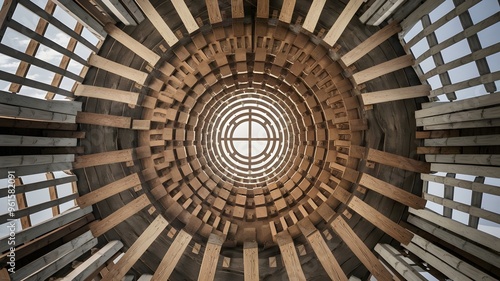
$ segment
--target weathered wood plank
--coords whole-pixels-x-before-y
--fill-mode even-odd
[[[112,266],[108,273],[104,276],[102,280],[104,281],[121,280],[130,269],[163,231],[167,227],[168,223],[163,217],[162,215],[158,215],[155,219],[137,239],[117,263]]]
[[[259,281],[259,271],[258,244],[255,242],[244,242],[243,249],[244,276],[244,281]]]
[[[76,118],[76,122],[80,124],[87,124],[112,127],[117,128],[131,129],[132,121],[130,117],[122,116],[117,116],[106,114],[102,114],[87,112],[78,112]]]
[[[486,146],[493,146],[498,145],[498,142],[500,135],[496,134],[497,135],[486,135],[476,136],[454,137],[445,138],[427,139],[424,140],[424,145],[427,146]]]
[[[442,3],[445,1],[443,0],[437,0],[433,1],[427,1],[423,4],[421,5],[414,11],[403,20],[401,24],[403,32],[399,36],[404,36],[424,15],[428,15],[428,14]]]
[[[189,9],[184,0],[172,0],[172,3],[188,32],[188,33],[192,33],[199,29],[199,27],[197,23]]]
[[[360,6],[363,4],[364,0],[350,0],[342,12],[328,32],[324,38],[324,42],[333,47],[340,37]]]
[[[30,184],[16,185],[15,194],[18,194],[45,188],[52,186],[68,183],[77,180],[76,176],[72,175],[73,176],[69,176],[52,180],[42,181],[31,183]],[[8,195],[7,189],[6,187],[4,188],[0,188],[0,198]]]
[[[123,191],[141,184],[141,181],[138,174],[136,173],[130,175],[123,178],[117,180],[99,188],[89,193],[85,194],[76,199],[79,206],[84,207],[90,206],[105,199],[110,197]]]
[[[361,97],[364,105],[369,105],[400,100],[417,98],[418,97],[425,97],[429,95],[431,88],[429,85],[419,85],[417,86],[405,87],[396,89],[384,90],[374,92],[370,92],[361,94]]]
[[[257,18],[269,18],[269,0],[257,0]]]
[[[213,281],[214,279],[217,267],[217,264],[222,246],[226,236],[219,234],[211,233],[208,240],[205,250],[200,270],[198,278],[198,281]]]
[[[319,20],[321,13],[326,2],[326,0],[313,0],[306,17],[305,19],[302,27],[306,30],[312,33],[314,33],[314,31]]]
[[[296,0],[284,0],[282,6],[281,11],[279,16],[279,20],[286,23],[290,23],[292,19],[294,8],[295,8]]]
[[[145,193],[141,195],[114,212],[110,215],[106,217],[99,221],[96,221],[90,224],[90,229],[95,237],[98,237],[105,233],[117,225],[151,204]]]
[[[39,137],[24,136],[8,135],[0,135],[0,146],[15,146],[38,147],[44,147],[48,146],[53,147],[69,147],[76,146],[77,142],[77,139],[71,138],[61,138]]]
[[[171,274],[179,261],[192,238],[192,236],[188,233],[183,230],[180,230],[175,239],[171,245],[160,263],[151,280],[154,281],[168,280]]]
[[[465,111],[445,114],[432,116],[431,117],[417,118],[416,121],[417,126],[425,126],[441,124],[455,123],[459,123],[469,121],[481,120],[492,119],[500,119],[500,106],[492,107],[481,109]]]
[[[231,0],[231,6],[232,18],[235,19],[240,18],[244,18],[244,9],[243,0]]]
[[[482,165],[495,166],[500,166],[500,155],[496,154],[448,154],[444,155],[438,154],[427,154],[425,157],[427,162],[443,163],[462,164]]]
[[[70,0],[53,0],[56,4],[69,14],[73,16],[79,22],[91,31],[95,35],[102,41],[106,37],[106,33],[103,28],[101,24],[100,24],[91,16],[74,1]]]
[[[74,115],[72,115],[57,113],[36,109],[19,106],[15,106],[3,104],[0,104],[0,116],[3,117],[19,119],[36,120],[53,122],[68,123],[75,123],[76,119]]]
[[[388,244],[377,244],[375,247],[375,251],[389,264],[402,276],[407,280],[412,281],[426,281],[427,279],[420,274],[413,266],[409,264],[401,257],[404,255],[399,252],[390,245]]]
[[[293,240],[287,231],[279,233],[275,236],[278,244],[289,279],[294,281],[297,280],[301,280],[305,281],[306,279],[301,266]]]
[[[385,165],[402,169],[409,171],[417,172],[422,173],[428,173],[430,170],[430,164],[390,153],[370,148],[368,151],[367,158],[368,161],[371,161]]]
[[[178,39],[173,32],[150,2],[149,0],[136,0],[136,2],[139,6],[146,16],[164,39],[169,46],[175,45],[178,41]]]
[[[120,90],[107,88],[88,85],[79,84],[76,88],[74,95],[100,99],[107,100],[124,103],[135,105],[137,105],[139,94],[134,92]]]
[[[222,22],[222,18],[218,2],[218,0],[205,0],[206,6],[207,6],[207,10],[209,17],[210,24],[214,24]]]
[[[487,193],[495,195],[500,196],[500,190],[497,186],[480,183],[464,180],[453,178],[427,174],[421,174],[421,179],[423,180],[430,181],[443,184],[462,188],[471,190],[475,192]]]
[[[126,25],[136,25],[136,22],[132,16],[123,5],[122,5],[120,1],[116,0],[102,0],[102,3],[115,15],[118,20],[122,22]]]
[[[388,61],[369,68],[358,72],[352,75],[352,77],[356,84],[361,84],[381,76],[413,65],[414,61],[412,55],[406,55]]]

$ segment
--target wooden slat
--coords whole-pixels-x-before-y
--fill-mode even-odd
[[[441,124],[455,123],[459,123],[467,121],[483,120],[490,119],[500,119],[500,106],[496,107],[492,107],[481,109],[472,110],[459,112],[433,116],[429,117],[421,118],[417,118],[416,121],[417,126],[425,126]]]
[[[427,1],[421,5],[403,20],[401,24],[403,32],[400,36],[404,36],[424,15],[427,15],[442,3],[445,1],[443,0],[436,0],[434,1]]]
[[[375,247],[375,251],[389,264],[402,276],[407,280],[416,281],[424,281],[429,280],[424,277],[411,265],[407,263],[405,259],[402,258],[404,255],[399,252],[390,245],[388,244],[377,244]]]
[[[222,247],[222,245],[225,239],[224,235],[212,233],[209,237],[205,250],[200,270],[198,278],[198,281],[213,281],[215,276],[218,261],[220,252]]]
[[[243,249],[244,276],[244,281],[259,281],[259,271],[258,244],[255,242],[244,242]]]
[[[121,116],[117,116],[106,114],[102,114],[87,112],[78,112],[76,118],[76,122],[80,124],[87,124],[103,126],[111,127],[120,128],[130,129],[132,121],[130,117]]]
[[[106,33],[103,28],[101,24],[100,24],[91,16],[74,1],[70,0],[53,0],[57,5],[69,14],[73,16],[76,20],[87,28],[95,35],[102,41],[106,37]]]
[[[384,90],[374,92],[370,92],[361,94],[361,97],[364,105],[368,105],[381,103],[415,98],[420,97],[425,97],[429,95],[431,88],[429,85],[419,85],[417,86],[405,87],[396,89]]]
[[[169,248],[151,279],[153,281],[168,280],[170,276],[183,254],[185,250],[192,238],[192,236],[188,233],[183,230],[180,230],[175,239]]]
[[[123,247],[123,243],[121,241],[113,240],[108,243],[98,251],[89,258],[76,267],[75,269],[63,278],[62,277],[61,281],[84,281],[103,265],[111,258]]]
[[[292,19],[294,8],[295,8],[296,0],[284,0],[282,6],[281,11],[279,16],[279,20],[286,23],[290,23]]]
[[[73,92],[55,87],[51,85],[44,83],[31,79],[19,76],[0,70],[0,77],[2,77],[2,80],[18,84],[22,84],[22,85],[46,91],[54,92],[61,95],[68,97],[74,97],[74,96]]]
[[[206,6],[207,6],[207,10],[209,17],[210,24],[214,24],[222,22],[222,18],[218,2],[218,0],[205,0]]]
[[[161,57],[157,54],[148,48],[114,25],[109,23],[104,26],[107,33],[112,37],[119,42],[153,66],[159,61]]]
[[[5,135],[0,135],[0,146],[15,146],[38,147],[48,147],[46,146],[55,147],[67,147],[76,146],[77,140],[72,138],[60,138],[38,137],[25,136]]]
[[[155,219],[138,238],[121,258],[117,263],[112,266],[108,273],[104,276],[102,280],[104,281],[121,280],[130,269],[163,231],[167,227],[168,223],[160,214]]]
[[[425,208],[426,200],[420,197],[406,191],[391,184],[376,178],[368,174],[363,173],[359,181],[359,184],[367,188],[375,191],[385,196],[403,204],[412,207],[416,209],[420,209]]]
[[[99,221],[94,222],[90,225],[90,229],[95,237],[98,237],[105,233],[117,225],[151,204],[145,193],[141,195],[114,212],[110,215],[103,219]]]
[[[293,240],[286,230],[285,232],[278,233],[275,237],[278,244],[289,279],[294,281],[297,280],[301,280],[305,281],[306,279],[301,266]]]
[[[269,0],[257,0],[257,18],[268,18],[269,16]]]
[[[381,263],[349,226],[341,216],[337,216],[337,218],[332,221],[331,226],[334,232],[336,232],[352,251],[365,266],[373,275],[378,280],[392,280],[392,275]]]
[[[16,185],[15,194],[18,194],[45,188],[52,186],[68,183],[77,180],[76,176],[72,175],[73,176],[69,176],[52,180],[43,181],[20,185]],[[0,188],[0,198],[8,195],[7,188]]]
[[[36,120],[53,122],[68,123],[75,123],[76,119],[74,115],[70,115],[35,109],[19,106],[15,106],[3,104],[0,104],[0,117],[10,118],[32,120]]]
[[[126,25],[136,25],[135,21],[129,12],[125,8],[121,3],[120,1],[116,0],[102,0],[102,3],[115,15],[117,19]]]
[[[136,82],[141,85],[145,85],[147,77],[148,77],[148,73],[140,71],[124,65],[115,62],[107,59],[95,54],[91,54],[88,60],[89,64],[93,66],[107,71],[118,75],[128,79]]]
[[[455,137],[443,138],[429,139],[425,139],[424,142],[425,146],[494,146],[499,144],[498,141],[500,135],[487,135],[475,136]]]
[[[107,100],[124,103],[135,105],[137,105],[138,100],[139,96],[139,93],[132,92],[114,89],[100,87],[88,85],[79,84],[75,90],[74,95],[100,99]]]
[[[134,149],[126,149],[122,150],[112,151],[85,155],[81,155],[76,157],[74,165],[73,165],[75,169],[83,168],[108,164],[115,163],[125,162],[134,160]]]
[[[369,68],[356,73],[351,76],[357,84],[361,84],[381,76],[413,65],[413,55],[406,55],[388,61]]]
[[[130,175],[112,182],[78,198],[77,202],[79,206],[84,207],[90,206],[105,199],[110,197],[123,191],[141,184],[141,181],[138,174],[135,173]]]
[[[342,12],[328,32],[324,38],[324,42],[333,47],[336,43],[355,14],[359,7],[363,4],[364,0],[350,0]]]
[[[196,21],[190,11],[184,0],[172,0],[172,3],[188,32],[188,33],[192,33],[199,29],[199,27]]]
[[[495,195],[500,196],[500,190],[497,186],[480,183],[464,180],[453,178],[427,174],[421,174],[421,179],[423,180],[430,181],[443,184],[462,188],[466,189],[471,190],[475,192],[487,193]]]
[[[169,46],[175,45],[178,41],[178,39],[173,32],[150,2],[149,0],[136,0],[136,2],[139,6],[146,16],[164,39]]]
[[[58,130],[69,131],[73,131],[77,130],[78,126],[77,124],[69,123],[47,122],[42,122],[31,120],[8,119],[4,118],[0,118],[0,127],[11,128],[16,128],[39,129]]]
[[[378,31],[367,39],[348,52],[348,53],[341,57],[341,61],[347,66],[348,66],[359,60],[362,57],[369,53],[369,52],[395,34],[401,31],[401,27],[395,20],[383,28]]]
[[[311,5],[305,19],[302,27],[306,30],[312,33],[314,33],[317,24],[324,6],[326,2],[326,0],[314,0]]]
[[[427,162],[445,163],[462,164],[482,165],[495,166],[500,166],[500,154],[448,154],[444,155],[438,154],[427,154],[425,157]]]
[[[428,173],[430,170],[430,164],[401,156],[386,152],[370,148],[368,151],[367,158],[368,161],[371,161],[385,165],[402,169],[409,171],[417,172],[422,173]]]
[[[231,6],[232,18],[236,19],[237,18],[244,18],[244,9],[243,0],[231,0]]]
[[[0,168],[6,168],[11,167],[11,168],[23,166],[27,166],[34,165],[55,163],[70,162],[74,161],[74,154],[56,154],[54,155],[26,155],[4,156],[0,156]]]

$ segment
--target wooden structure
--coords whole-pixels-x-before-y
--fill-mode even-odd
[[[16,274],[9,271],[9,234],[1,239],[1,280],[28,280],[53,277],[65,280],[269,280],[348,280],[373,276],[379,280],[426,280],[423,273],[460,280],[491,280],[500,275],[498,237],[480,230],[481,221],[500,223],[500,213],[483,208],[483,197],[499,194],[499,100],[495,83],[499,73],[491,72],[486,58],[498,52],[498,42],[483,49],[477,33],[498,22],[498,12],[474,25],[468,10],[481,1],[453,1],[455,8],[433,22],[427,14],[444,1],[351,0],[347,1],[282,1],[279,7],[267,0],[198,1],[50,0],[44,9],[27,0],[6,0],[0,12],[0,35],[15,31],[30,39],[25,51],[1,44],[0,53],[21,62],[15,72],[1,71],[1,79],[9,85],[9,92],[0,92],[0,170],[7,183],[0,196],[16,202],[17,209],[0,214],[2,225],[18,218],[21,229],[15,231]],[[466,37],[472,53],[445,63],[443,50]],[[473,61],[480,75],[454,84],[448,72]],[[440,43],[434,32],[453,18],[458,18],[464,30]],[[40,17],[34,31],[22,25],[14,12],[25,9]],[[37,50],[45,46],[62,55],[58,67],[37,57]],[[478,85],[484,88],[486,95],[462,99],[458,91]],[[47,28],[56,27],[70,37],[66,47],[54,41]],[[39,81],[30,74],[30,66],[52,72],[52,81]],[[56,5],[76,19],[76,26],[68,26],[55,15]],[[470,205],[453,198],[455,187],[472,191]],[[29,198],[32,191],[47,192],[50,199],[32,205]],[[415,58],[414,47],[421,40],[427,40],[430,49]],[[46,210],[52,215],[48,220],[34,223],[34,213]],[[26,95],[22,89],[29,87],[44,93],[44,99]],[[431,57],[436,67],[424,73],[420,63]],[[68,70],[71,60],[83,65],[79,75]],[[438,74],[442,86],[434,89],[427,80]],[[467,225],[453,218],[458,211],[468,214]],[[423,29],[410,39],[407,34],[420,21]],[[80,44],[92,51],[84,56],[76,51]],[[429,210],[430,203],[442,206],[441,214]],[[431,191],[438,185],[442,187],[443,197]],[[71,79],[71,87],[62,87],[64,79]],[[70,201],[75,207],[60,211]],[[63,185],[72,192],[65,195]]]

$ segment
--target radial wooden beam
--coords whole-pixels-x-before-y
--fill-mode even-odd
[[[231,6],[232,18],[244,18],[244,9],[243,0],[231,0]]]
[[[220,234],[212,233],[209,237],[205,250],[200,270],[198,278],[198,281],[210,281],[214,280],[215,274],[217,269],[217,265],[221,249],[225,239],[225,235]]]
[[[155,219],[138,238],[121,258],[117,263],[112,266],[108,273],[104,276],[102,280],[104,281],[121,280],[131,268],[149,247],[163,231],[167,227],[168,223],[160,214]]]
[[[76,118],[76,122],[80,124],[87,124],[120,128],[130,129],[132,124],[132,120],[130,117],[122,116],[117,116],[106,114],[102,114],[87,112],[78,112]]]
[[[356,84],[361,84],[374,79],[381,76],[413,65],[414,60],[412,55],[405,55],[377,65],[353,74],[352,77]]]
[[[206,6],[207,6],[207,10],[209,17],[210,24],[214,24],[222,22],[222,18],[218,2],[218,0],[205,0]]]
[[[290,23],[292,19],[294,9],[296,2],[296,0],[284,0],[282,6],[281,11],[279,16],[279,20],[286,23]]]
[[[98,237],[105,233],[117,225],[151,204],[145,193],[128,203],[114,212],[110,215],[106,217],[99,221],[96,221],[90,224],[90,229],[95,237]]]
[[[107,100],[135,105],[137,105],[139,94],[134,92],[120,90],[107,88],[88,85],[79,84],[76,88],[74,93],[76,96],[80,96],[100,99]]]
[[[269,16],[269,0],[258,0],[257,3],[257,18],[268,18]]]
[[[112,151],[77,156],[73,165],[74,169],[84,168],[94,166],[131,161],[138,159],[142,159],[151,155],[150,147],[146,146],[141,147]]]
[[[150,2],[149,0],[136,0],[136,2],[147,17],[160,34],[165,40],[169,46],[175,45],[178,41],[178,39],[173,32]]]
[[[71,15],[87,28],[102,41],[106,37],[106,33],[103,28],[103,26],[99,23],[90,15],[74,1],[70,0],[53,0],[57,5]]]
[[[371,251],[356,234],[349,226],[341,216],[338,216],[332,221],[331,226],[334,232],[338,234],[341,238],[358,258],[365,266],[374,276],[378,280],[392,280],[392,275],[382,264],[375,256]]]
[[[419,97],[425,97],[429,95],[431,88],[429,85],[420,85],[416,86],[406,87],[396,89],[384,90],[374,92],[370,92],[361,94],[361,97],[364,105],[369,105],[401,100],[407,99],[411,99]]]
[[[151,279],[153,281],[157,281],[168,280],[170,276],[183,254],[185,250],[192,238],[192,236],[188,233],[183,230],[180,230],[175,239],[169,248]]]
[[[305,19],[302,27],[306,30],[312,33],[313,33],[315,29],[326,1],[327,0],[314,0],[311,5]]]
[[[126,25],[136,25],[136,23],[134,19],[124,6],[123,6],[121,2],[117,0],[101,0],[108,9],[117,17],[119,21],[123,22]]]
[[[123,191],[136,186],[141,185],[141,181],[138,174],[136,173],[130,175],[112,182],[80,197],[77,200],[78,205],[82,207],[90,206],[105,199],[110,197]]]
[[[335,22],[326,35],[323,40],[329,45],[333,47],[333,46],[338,40],[353,17],[356,12],[365,0],[350,0],[340,15]]]
[[[23,136],[11,135],[0,135],[0,146],[12,146],[35,147],[71,147],[76,146],[77,142],[77,138],[62,138],[40,137]]]
[[[107,33],[116,40],[146,61],[154,67],[161,57],[146,47],[126,33],[114,25],[109,23],[104,26]]]
[[[331,280],[340,280],[347,281],[348,279],[342,269],[340,265],[333,255],[332,251],[329,248],[320,232],[316,228],[308,218],[303,218],[298,224],[299,228],[308,241],[320,262],[327,273]]]
[[[115,62],[95,54],[91,54],[88,60],[90,65],[107,71],[136,82],[141,85],[145,85],[147,78],[149,74]]]
[[[401,257],[404,255],[399,252],[390,245],[388,244],[377,244],[375,247],[375,251],[392,267],[402,276],[407,280],[426,281],[427,279],[420,274],[413,266],[409,264]]]
[[[244,242],[243,249],[244,274],[244,281],[258,281],[259,279],[258,246],[257,242]]]
[[[278,233],[275,237],[277,242],[280,249],[283,260],[289,279],[293,281],[297,280],[301,280],[305,281],[306,279],[301,266],[293,240],[289,234],[285,231]]]
[[[172,3],[188,32],[188,33],[192,33],[199,29],[199,27],[197,23],[185,2],[185,0],[172,0]]]

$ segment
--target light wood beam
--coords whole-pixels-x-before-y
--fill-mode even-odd
[[[413,266],[409,264],[401,257],[404,255],[399,252],[390,245],[388,244],[377,244],[375,247],[375,251],[392,267],[403,277],[407,280],[412,281],[426,281],[428,280],[419,273]]]
[[[16,119],[35,120],[54,122],[67,123],[75,123],[76,119],[74,115],[71,115],[58,113],[30,108],[19,106],[15,106],[3,104],[0,104],[0,117],[12,118]]]
[[[76,119],[76,123],[83,124],[87,124],[112,127],[117,128],[131,129],[132,120],[130,117],[122,116],[117,116],[106,114],[102,114],[87,112],[78,112]]]
[[[12,146],[35,147],[72,147],[77,145],[77,139],[73,138],[61,138],[39,137],[24,136],[8,135],[0,135],[0,146]]]
[[[101,0],[108,9],[122,22],[126,25],[136,25],[135,21],[129,12],[125,8],[121,3],[120,1],[116,0]]]
[[[406,55],[388,61],[369,68],[358,72],[352,75],[352,77],[356,84],[361,84],[374,79],[381,76],[413,65],[414,61],[412,55]]]
[[[139,93],[114,89],[107,88],[88,85],[79,84],[74,92],[75,96],[81,96],[100,99],[107,100],[135,105],[138,103]]]
[[[369,105],[382,103],[401,100],[407,99],[411,99],[419,97],[425,97],[429,95],[431,88],[429,85],[419,85],[417,86],[405,87],[396,89],[384,90],[374,92],[370,92],[361,94],[361,97],[364,105]]]
[[[342,12],[328,32],[324,38],[324,42],[333,47],[336,43],[355,14],[359,7],[363,4],[364,0],[350,0]]]
[[[151,155],[150,147],[146,146],[141,147],[112,151],[98,153],[85,155],[81,155],[77,156],[73,165],[74,169],[84,168],[88,167],[108,164],[115,163],[125,162],[143,158],[147,157]]]
[[[319,20],[322,11],[326,2],[326,0],[314,0],[311,5],[305,19],[302,27],[306,30],[312,33],[314,33],[314,31]]]
[[[138,174],[135,173],[130,175],[112,182],[93,191],[89,193],[83,195],[76,199],[79,206],[84,207],[90,206],[96,203],[108,198],[112,196],[128,189],[142,184]]]
[[[370,148],[369,148],[367,156],[367,160],[389,166],[409,171],[417,172],[422,173],[429,173],[430,169],[430,164],[416,160],[394,154]]]
[[[15,194],[18,194],[45,188],[52,186],[68,183],[77,180],[76,176],[72,175],[73,176],[68,176],[63,178],[59,178],[52,180],[41,181],[28,184],[22,184],[16,185]],[[5,186],[5,188],[0,188],[0,198],[8,195],[8,190]]]
[[[57,4],[61,8],[69,14],[73,16],[79,22],[88,29],[96,36],[102,41],[106,37],[106,33],[103,28],[103,26],[99,23],[73,0],[50,0]]]
[[[212,233],[209,237],[205,250],[200,270],[198,278],[198,281],[210,281],[214,280],[215,275],[217,268],[217,264],[219,257],[220,252],[225,239],[225,235],[218,234]]]
[[[421,5],[416,9],[401,22],[402,30],[404,31],[400,35],[402,38],[421,18],[425,15],[427,15],[437,7],[445,1],[443,0],[436,0],[434,1],[427,1]]]
[[[244,9],[243,0],[231,0],[231,7],[232,17],[233,19],[240,18],[244,18]]]
[[[103,277],[102,281],[106,281],[121,280],[131,268],[144,253],[154,241],[163,231],[167,227],[168,223],[163,217],[162,215],[158,215],[150,224],[146,229],[137,239],[117,263],[113,265],[107,274]]]
[[[292,19],[294,9],[296,2],[296,0],[284,0],[282,6],[281,11],[279,16],[279,20],[286,23],[290,23]]]
[[[244,281],[258,281],[259,279],[258,244],[255,242],[244,242],[243,249],[244,276]]]
[[[149,0],[136,0],[136,2],[144,13],[167,43],[170,47],[174,45],[178,42],[178,39],[170,28],[158,12],[152,5]]]
[[[194,32],[199,29],[199,27],[197,23],[185,2],[185,0],[172,0],[172,3],[187,30],[190,34]]]
[[[424,145],[427,146],[485,146],[493,146],[498,145],[498,141],[500,137],[500,134],[494,135],[469,136],[459,137],[440,138],[432,139],[424,139]]]
[[[153,281],[157,281],[168,280],[170,276],[183,254],[185,250],[192,238],[192,236],[188,233],[183,230],[180,230],[172,244],[170,246],[151,279]]]
[[[434,175],[428,174],[421,174],[421,179],[423,180],[430,181],[443,184],[462,188],[466,189],[471,190],[475,192],[487,193],[495,195],[500,196],[500,190],[497,186],[481,183],[464,180],[453,178]]]
[[[287,231],[283,231],[285,232],[278,233],[275,237],[279,247],[288,276],[290,281],[296,281],[300,280],[305,281],[306,279],[301,266],[293,240]]]
[[[149,74],[115,62],[95,54],[91,54],[88,60],[90,65],[104,70],[118,75],[128,79],[136,82],[141,85],[145,85],[147,78]]]

